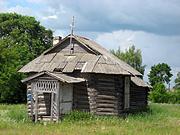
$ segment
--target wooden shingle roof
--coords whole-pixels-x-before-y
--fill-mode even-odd
[[[20,69],[19,72],[22,72],[26,73],[31,72],[35,72],[50,71],[48,72],[58,71],[64,73],[70,73],[74,71],[75,70],[79,70],[83,73],[96,73],[113,74],[132,75],[137,76],[141,76],[143,75],[129,65],[116,57],[101,46],[95,42],[89,39],[82,37],[74,35],[73,38],[74,41],[78,42],[79,46],[80,46],[87,51],[83,53],[81,49],[79,52],[76,52],[76,48],[75,47],[75,51],[72,55],[68,52],[62,51],[62,46],[66,46],[67,41],[69,41],[70,36],[65,37],[61,42],[46,51],[38,57]]]

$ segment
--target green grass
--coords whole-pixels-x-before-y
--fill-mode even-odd
[[[74,112],[66,116],[62,122],[56,123],[34,123],[29,120],[26,113],[26,105],[0,105],[0,134],[5,135],[29,135],[27,134],[36,135],[57,135],[55,134],[64,135],[72,134],[75,135],[89,135],[93,134],[104,135],[127,135],[125,134],[132,135],[180,135],[180,105],[162,104],[150,104],[150,112],[135,114],[131,114],[125,118],[113,117],[104,117],[106,116],[101,117],[95,116],[88,113]]]

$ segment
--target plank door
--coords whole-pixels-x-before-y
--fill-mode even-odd
[[[61,84],[60,87],[60,96],[59,94],[60,98],[60,114],[64,114],[68,113],[72,110],[73,98],[73,84]]]

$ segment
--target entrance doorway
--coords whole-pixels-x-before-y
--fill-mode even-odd
[[[49,119],[50,120],[58,120],[59,116],[59,82],[56,80],[46,80],[40,79],[31,83],[32,87],[32,94],[34,98],[33,97],[32,108],[34,113],[35,122],[39,120]]]

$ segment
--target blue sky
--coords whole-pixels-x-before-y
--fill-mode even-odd
[[[33,16],[40,21],[42,25],[53,30],[55,35],[59,35],[64,36],[70,33],[70,25],[72,16],[75,16],[75,33],[81,35],[86,36],[96,41],[106,48],[109,49],[116,49],[119,47],[124,50],[133,44],[138,48],[142,50],[143,59],[143,63],[147,65],[146,70],[145,79],[147,82],[147,74],[149,71],[151,66],[155,64],[164,62],[170,65],[172,69],[174,76],[171,83],[172,85],[175,77],[178,71],[180,71],[180,0],[158,0],[154,1],[150,0],[93,0],[46,0],[0,0],[0,12],[15,12],[27,15]]]

